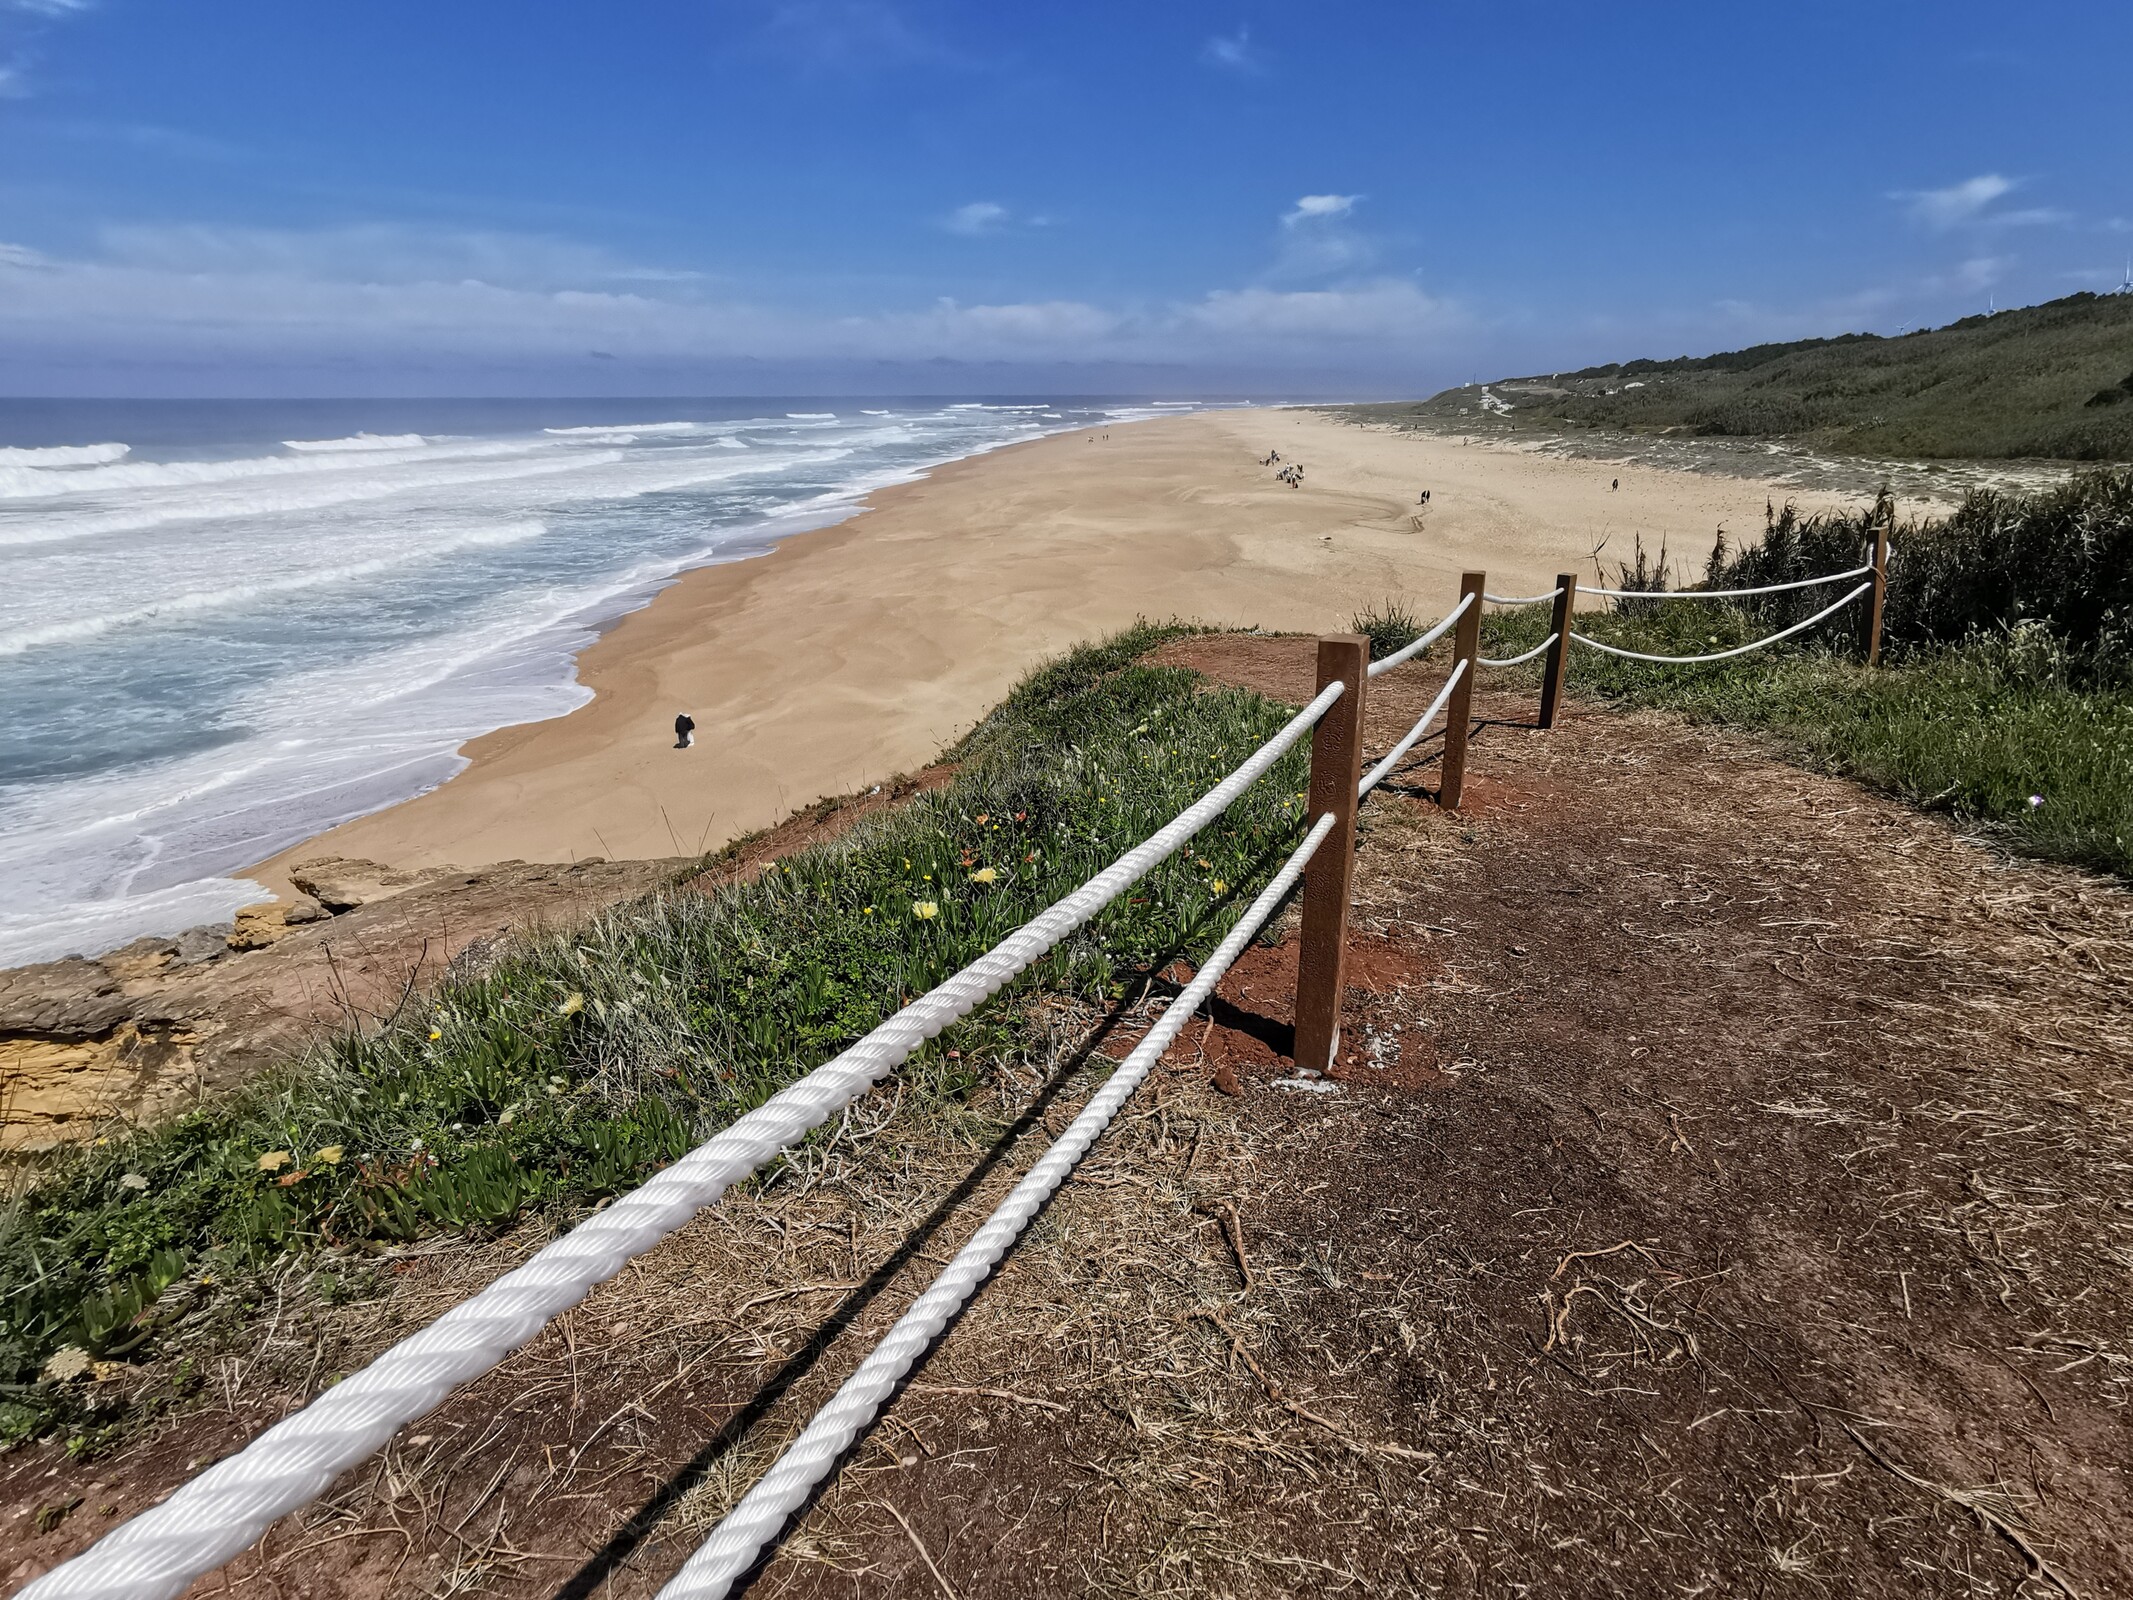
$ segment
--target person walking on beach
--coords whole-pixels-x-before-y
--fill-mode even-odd
[[[676,748],[689,748],[693,743],[693,730],[696,724],[693,718],[688,712],[681,712],[675,719]]]

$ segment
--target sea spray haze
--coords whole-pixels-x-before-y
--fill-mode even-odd
[[[587,698],[570,663],[601,623],[642,602],[682,568],[759,553],[775,536],[839,519],[858,496],[946,460],[1134,411],[1108,402],[823,400],[789,402],[0,402],[0,965],[88,952],[222,918],[261,892],[234,873],[330,825],[434,787],[463,765],[457,746],[485,730],[563,713]]]

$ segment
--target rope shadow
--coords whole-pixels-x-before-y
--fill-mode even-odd
[[[1200,939],[1218,909],[1211,905],[1139,972],[1145,986],[1120,998],[975,1165],[877,1267],[828,1314],[810,1337],[728,1418],[698,1452],[670,1474],[653,1495],[553,1593],[553,1600],[589,1600],[653,1535],[666,1515],[719,1464],[817,1363],[1011,1153],[1129,1015],[1165,982],[1156,978]],[[740,1595],[752,1584],[782,1544],[783,1528],[730,1591]],[[804,1518],[824,1490],[837,1481],[849,1450],[784,1526]],[[910,1369],[882,1410],[893,1404],[932,1353],[930,1349]],[[1285,847],[1269,845],[1252,864],[1255,874],[1268,868]],[[1251,901],[1239,891],[1221,903],[1243,907]],[[960,1311],[940,1336],[944,1342],[962,1318]],[[1295,889],[1277,906],[1275,916],[1295,899]],[[868,1428],[852,1444],[855,1451],[872,1430]]]

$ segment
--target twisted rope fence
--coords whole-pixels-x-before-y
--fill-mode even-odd
[[[257,1540],[274,1520],[321,1497],[339,1475],[537,1335],[543,1327],[870,1089],[926,1041],[983,1004],[1221,814],[1305,735],[1312,732],[1312,809],[1320,811],[1305,837],[1153,1029],[833,1398],[662,1591],[662,1600],[708,1600],[726,1594],[876,1416],[1066,1178],[1301,878],[1305,885],[1295,1058],[1301,1071],[1329,1067],[1341,1000],[1355,809],[1446,716],[1441,805],[1459,804],[1475,671],[1546,659],[1539,726],[1552,726],[1571,641],[1626,659],[1688,666],[1741,656],[1797,634],[1870,594],[1869,661],[1876,659],[1887,559],[1885,530],[1868,567],[1758,588],[1669,594],[1666,599],[1727,600],[1867,578],[1813,617],[1740,647],[1700,656],[1658,656],[1603,643],[1569,626],[1579,586],[1570,574],[1544,595],[1505,597],[1486,592],[1484,574],[1466,573],[1460,602],[1414,641],[1374,662],[1359,638],[1321,640],[1319,692],[1281,730],[1169,824],[858,1041],[425,1328],[76,1556],[17,1591],[22,1600],[152,1600],[176,1595]],[[1368,682],[1413,659],[1456,628],[1455,662],[1428,709],[1367,773],[1361,771],[1362,703]],[[1479,655],[1480,606],[1552,604],[1554,629],[1537,647],[1500,661]],[[1586,589],[1606,598],[1654,599],[1650,592]]]
[[[478,1377],[748,1176],[863,1094],[923,1043],[988,999],[1228,808],[1340,700],[1348,685],[1331,684],[1219,784],[1154,835],[854,1044],[431,1324],[102,1540],[19,1591],[21,1600],[142,1600],[173,1595],[249,1546],[279,1517],[320,1497],[342,1471],[376,1452],[397,1430],[431,1411],[454,1389]]]

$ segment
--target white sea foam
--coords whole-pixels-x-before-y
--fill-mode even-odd
[[[54,473],[31,467],[0,465],[0,499],[25,499],[197,486],[251,479],[283,479],[351,471],[375,471],[381,464],[517,456],[554,447],[531,441],[468,441],[449,447],[431,447],[418,440],[414,447],[395,445],[297,455],[161,462],[125,461]]]
[[[153,624],[204,612],[236,608],[274,596],[357,581],[418,562],[436,560],[463,549],[504,545],[539,536],[546,529],[538,522],[483,529],[387,555],[211,589],[191,590],[119,611],[71,617],[66,620],[0,635],[0,656],[17,655],[33,648],[86,639],[124,627]]]
[[[836,420],[836,413],[785,413],[786,417],[790,420],[803,420],[807,421],[826,420]]]
[[[622,432],[640,435],[685,435],[704,431],[706,425],[688,421],[667,421],[661,422],[543,428],[543,433],[557,437],[573,437],[596,436]]]
[[[301,452],[353,452],[383,450],[401,450],[423,447],[427,442],[420,434],[383,435],[361,433],[348,437],[326,440],[282,440],[285,448]]]
[[[863,409],[861,414],[871,416],[889,416],[895,413],[884,409]]]
[[[76,446],[30,447],[0,447],[0,467],[19,467],[39,469],[100,466],[121,460],[130,452],[130,445],[115,442]]]

